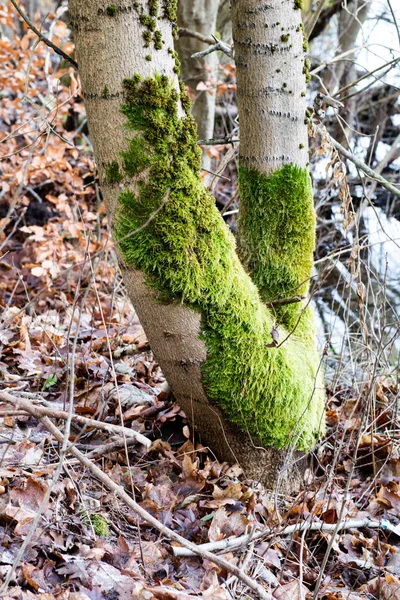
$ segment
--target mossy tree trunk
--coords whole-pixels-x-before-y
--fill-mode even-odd
[[[198,84],[206,82],[210,79],[216,82],[217,74],[218,57],[217,53],[212,53],[201,59],[193,59],[192,55],[207,48],[207,44],[194,37],[182,36],[175,39],[175,47],[178,52],[181,68],[180,78],[192,91],[195,97],[193,102],[191,111],[197,123],[199,139],[208,139],[213,138],[215,111],[216,87],[205,90],[197,90]],[[215,34],[219,0],[179,0],[178,5],[178,26],[209,36]],[[203,168],[210,170],[211,160],[205,150],[201,161]]]
[[[70,10],[90,132],[106,205],[118,247],[122,272],[129,294],[155,354],[179,403],[196,426],[204,444],[208,444],[220,459],[240,463],[247,475],[273,486],[279,474],[287,488],[298,482],[302,470],[285,457],[289,445],[301,452],[312,447],[323,429],[323,392],[311,314],[302,303],[280,311],[267,308],[265,301],[300,291],[305,294],[311,267],[314,227],[311,188],[305,164],[307,159],[302,93],[304,87],[302,37],[299,12],[292,1],[271,2],[279,8],[259,10],[259,1],[236,0],[233,7],[238,63],[238,80],[243,141],[240,178],[245,210],[241,217],[241,250],[246,267],[260,287],[260,292],[238,259],[233,238],[215,207],[215,202],[201,183],[197,133],[187,97],[176,75],[172,32],[177,10],[173,0],[130,2],[123,0],[109,6],[99,0],[70,0]],[[276,93],[269,93],[270,80],[258,81],[258,92],[249,79],[255,70],[272,69],[272,56],[276,57],[277,65],[296,99],[291,105],[292,118],[274,113]],[[275,146],[265,146],[265,138],[257,133],[257,124],[264,132],[273,115],[282,124],[267,135],[277,137]],[[266,26],[270,14],[286,28],[279,35]],[[250,207],[264,220],[264,233],[251,223]],[[249,256],[261,234],[262,253]],[[289,33],[292,40],[286,44],[280,37]],[[277,348],[274,341],[276,328],[280,334]],[[269,48],[272,33],[276,49]]]

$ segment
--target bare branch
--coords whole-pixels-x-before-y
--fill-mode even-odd
[[[148,449],[151,445],[151,441],[141,434],[132,429],[127,428],[109,423],[105,423],[97,420],[84,417],[80,415],[72,414],[72,421],[82,425],[92,427],[112,433],[120,435],[125,434],[126,437],[133,438],[139,443],[143,445]],[[24,399],[20,397],[16,397],[4,391],[0,391],[0,401],[6,402],[11,404],[17,409],[29,412],[32,407],[32,401]],[[34,407],[37,414],[41,417],[47,416],[52,418],[64,420],[68,418],[69,413],[65,411],[57,410],[51,408],[35,405]]]
[[[334,138],[330,137],[329,138],[333,146],[339,152],[354,164],[367,175],[370,179],[374,180],[382,185],[386,189],[394,195],[400,199],[400,189],[397,188],[378,173],[372,169],[367,165],[356,157],[353,153],[346,149],[338,142]]]
[[[277,531],[267,528],[257,532],[252,532],[236,537],[225,538],[225,539],[196,546],[210,552],[217,551],[229,552],[234,549],[242,548],[244,546],[273,534],[284,536],[300,531],[334,531],[336,527],[339,530],[358,529],[366,527],[373,529],[379,529],[388,530],[395,534],[400,535],[399,527],[384,519],[380,521],[374,520],[367,517],[365,518],[351,519],[334,524],[322,522],[315,522],[311,523],[307,521],[288,526],[281,531]],[[174,555],[180,557],[193,555],[187,548],[173,547]]]
[[[38,36],[39,40],[45,43],[48,47],[52,48],[55,52],[73,65],[77,70],[78,66],[76,61],[42,34],[36,27],[29,18],[26,14],[17,3],[15,0],[10,0],[11,3],[31,30]]]
[[[186,28],[180,28],[179,27],[178,32],[179,37],[191,37],[199,40],[205,43],[210,44],[215,44],[215,40],[213,37],[204,35],[196,31]]]
[[[192,58],[203,58],[209,54],[215,51],[221,51],[231,58],[233,57],[232,50],[232,48],[227,44],[221,41],[217,41],[214,45],[210,46],[206,49],[200,52],[196,53],[192,55]]]
[[[228,561],[197,546],[166,526],[148,512],[127,494],[123,487],[117,484],[101,470],[98,466],[94,464],[70,442],[68,442],[68,448],[72,455],[83,465],[107,488],[111,491],[119,498],[137,515],[157,531],[170,540],[179,544],[190,551],[194,554],[208,560],[224,569],[228,572],[233,574],[258,596],[262,600],[273,600],[272,596],[260,585],[252,578],[245,573],[237,566]],[[31,406],[29,412],[34,416],[41,418],[42,422],[48,431],[59,441],[63,441],[63,435],[51,421],[48,417],[41,417],[39,413],[36,413],[36,407]]]

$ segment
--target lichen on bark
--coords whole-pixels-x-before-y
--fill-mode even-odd
[[[272,331],[276,325],[276,315],[267,309],[253,283],[237,257],[234,239],[217,210],[213,198],[203,186],[200,177],[200,154],[195,123],[188,112],[181,118],[178,109],[181,96],[167,76],[156,76],[143,81],[137,76],[124,82],[126,98],[121,110],[126,119],[127,143],[119,158],[119,164],[110,166],[109,171],[114,177],[118,202],[114,227],[123,261],[146,274],[149,285],[160,291],[163,300],[182,303],[199,312],[202,318],[202,336],[207,349],[207,358],[202,367],[203,378],[209,397],[224,410],[228,419],[250,434],[257,443],[281,448],[292,442],[300,451],[312,448],[322,431],[324,394],[319,372],[319,356],[315,346],[312,320],[307,311],[300,319],[303,324],[292,332],[280,324],[279,331],[281,345],[273,347]],[[312,213],[309,209],[310,191],[301,169],[287,166],[299,197],[290,219],[299,218],[307,232],[313,228]],[[283,185],[286,171],[256,185],[274,200],[277,223],[291,212],[286,203],[291,197],[291,184]],[[302,278],[309,265],[300,260],[298,278],[282,273],[280,288],[286,290]],[[273,255],[275,230],[271,212],[270,250],[263,248],[264,256]],[[278,268],[269,258],[265,266],[271,270],[264,280],[272,283]],[[288,232],[296,243],[301,222]],[[243,190],[248,172],[241,171]],[[120,185],[126,184],[121,191],[117,191],[117,178]],[[182,97],[183,105],[188,109],[187,97]],[[268,296],[260,284],[262,296]],[[253,194],[249,180],[247,190]]]

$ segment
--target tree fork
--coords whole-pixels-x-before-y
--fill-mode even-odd
[[[240,463],[247,475],[274,487],[279,472],[287,489],[299,482],[302,470],[286,461],[285,447],[293,446],[302,451],[312,447],[322,431],[323,395],[319,365],[310,316],[300,317],[301,325],[290,335],[283,322],[278,324],[281,339],[289,338],[278,348],[272,347],[272,331],[277,325],[275,310],[269,311],[237,257],[233,238],[218,212],[213,199],[202,185],[199,173],[200,157],[193,119],[188,113],[188,100],[178,82],[171,22],[175,20],[175,6],[171,0],[131,3],[119,2],[110,6],[98,0],[70,0],[70,10],[90,132],[110,223],[117,241],[121,267],[128,292],[157,359],[179,403],[197,428],[204,444],[208,444],[220,459]],[[288,165],[297,172],[303,166]],[[299,293],[291,290],[285,297]]]

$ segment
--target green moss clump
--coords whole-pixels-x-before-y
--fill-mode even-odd
[[[152,56],[149,54],[145,56],[145,60],[150,61],[148,62],[152,61]]]
[[[145,41],[145,47],[149,47],[152,40],[152,34],[149,30],[145,30],[142,34],[143,38]]]
[[[273,348],[271,333],[277,319],[261,300],[257,289],[243,268],[236,254],[234,238],[218,212],[214,199],[203,186],[200,175],[201,154],[197,142],[197,129],[191,114],[178,118],[179,94],[167,76],[156,76],[141,83],[137,79],[125,80],[126,100],[121,109],[126,119],[128,146],[121,156],[126,174],[135,173],[135,190],[126,188],[119,194],[115,225],[115,233],[125,263],[141,270],[146,275],[148,284],[160,291],[162,298],[181,303],[200,313],[202,318],[202,337],[207,349],[207,358],[202,367],[204,382],[209,395],[225,412],[230,421],[251,434],[258,443],[279,448],[294,440],[298,449],[307,449],[313,446],[322,429],[323,401],[322,385],[318,378],[319,357],[315,347],[311,313],[307,310],[302,319],[304,326],[299,328],[279,347]],[[274,200],[275,217],[265,208],[257,213],[271,219],[270,250],[265,246],[263,251],[276,259],[279,224],[294,242],[301,227],[308,232],[309,222],[294,223],[295,218],[308,219],[310,214],[302,208],[311,201],[308,173],[294,166],[286,166],[284,173],[277,172],[270,182],[257,173],[240,171],[244,193],[256,193],[252,201],[257,202],[259,189]],[[283,278],[283,283],[289,286],[297,279],[284,268],[287,279]],[[289,331],[279,325],[280,340],[284,341]],[[278,270],[277,260],[267,268],[270,274]],[[148,221],[152,215],[150,223],[134,235],[129,235]],[[293,196],[297,205],[291,210]],[[298,256],[294,264],[302,263]],[[299,198],[302,190],[306,199]],[[292,225],[284,223],[287,217]],[[300,255],[304,245],[301,240]]]
[[[148,15],[146,15],[142,13],[139,17],[140,23],[146,27],[149,31],[154,32],[156,28],[156,19]]]
[[[107,99],[109,98],[109,90],[108,86],[103,87],[102,98]]]
[[[158,0],[149,0],[149,13],[151,17],[157,17],[158,14],[159,4]]]
[[[105,181],[110,184],[119,183],[122,179],[123,177],[120,171],[119,165],[117,161],[114,160],[106,166],[105,171]]]
[[[310,60],[307,58],[305,58],[304,63],[303,69],[303,73],[305,76],[306,83],[307,83],[311,80],[311,76],[309,72],[309,70],[311,66]]]
[[[98,514],[88,514],[86,520],[87,524],[92,526],[95,534],[100,537],[109,537],[109,528],[108,524],[106,520],[102,515]]]
[[[178,0],[163,0],[163,16],[170,21],[176,23],[177,21],[177,16]]]
[[[280,169],[272,173],[268,177],[242,167],[238,170],[241,199],[241,209],[238,221],[238,231],[240,255],[246,269],[250,272],[264,302],[269,302],[307,293],[312,270],[315,239],[315,218],[311,185],[308,171],[293,165],[285,165]],[[286,304],[275,309],[276,320],[289,329],[294,329],[304,307],[303,303]]]
[[[191,101],[186,89],[185,84],[180,79],[179,83],[180,91],[180,98],[182,106],[184,110],[187,115],[190,113],[191,105]]]
[[[163,17],[173,23],[173,36],[176,38],[178,34],[177,17],[178,0],[163,0]]]
[[[284,34],[282,35],[281,36],[281,40],[284,44],[285,43],[289,41],[290,34]]]
[[[111,4],[106,7],[106,12],[108,16],[112,16],[112,17],[116,16],[117,12],[117,8],[115,4]]]
[[[303,0],[294,0],[294,9],[297,10],[303,10],[304,6]]]
[[[162,49],[162,35],[160,30],[156,30],[153,37],[154,45],[155,49],[158,50]]]

